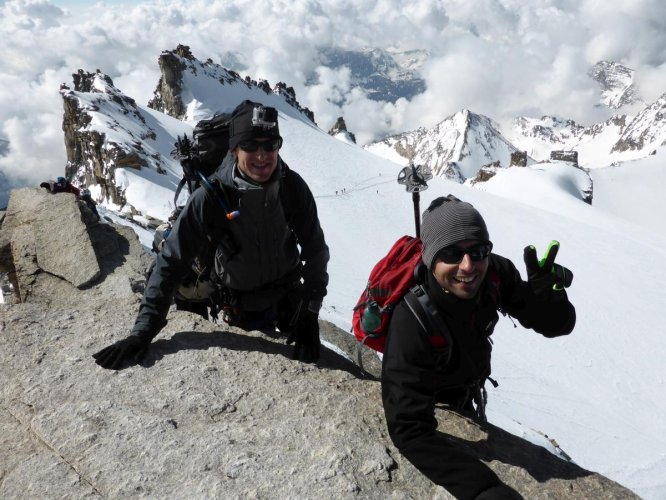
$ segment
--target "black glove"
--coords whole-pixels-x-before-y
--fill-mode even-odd
[[[485,490],[476,496],[474,500],[522,500],[523,498],[518,492],[511,488],[505,485],[501,485],[499,486],[495,486]]]
[[[119,341],[109,346],[94,354],[95,362],[102,367],[108,369],[118,369],[122,367],[125,361],[137,364],[141,361],[147,350],[151,340],[135,335],[131,335],[126,338]]]
[[[294,348],[293,359],[297,359],[305,362],[314,362],[320,357],[320,342],[318,316],[318,312],[314,312],[306,307],[304,303],[300,311],[296,323],[287,340],[287,344],[295,343]]]
[[[528,282],[535,294],[539,294],[543,292],[552,290],[559,291],[570,286],[573,279],[573,274],[569,269],[554,262],[559,249],[559,242],[553,240],[550,245],[544,257],[539,261],[537,261],[536,248],[531,245],[524,248],[524,259],[527,271],[528,278]]]

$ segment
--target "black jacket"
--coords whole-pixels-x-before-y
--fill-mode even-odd
[[[215,253],[216,269],[224,286],[234,283],[242,293],[267,301],[278,300],[260,292],[288,275],[298,274],[300,266],[303,283],[300,290],[306,299],[320,300],[326,295],[328,280],[327,267],[329,253],[319,221],[313,196],[305,181],[279,158],[278,166],[270,182],[260,186],[245,182],[239,177],[233,155],[228,155],[211,179],[224,186],[224,202],[231,211],[240,209],[240,217],[235,220],[228,220],[220,202],[201,186],[192,193],[156,259],[156,264],[149,278],[132,334],[153,338],[166,323],[166,317],[175,289],[191,272],[193,258]]]
[[[489,338],[498,319],[498,311],[511,315],[527,328],[531,328],[547,337],[553,337],[570,333],[575,325],[575,311],[564,291],[546,293],[537,297],[508,259],[490,254],[488,272],[479,292],[474,299],[462,300],[444,292],[429,271],[424,285],[433,302],[443,314],[453,338],[451,357],[447,363],[446,351],[439,351],[430,344],[425,333],[403,301],[396,308],[391,320],[383,358],[382,391],[384,410],[391,439],[403,455],[434,482],[445,487],[458,498],[474,498],[483,491],[502,484],[494,473],[485,465],[450,442],[444,434],[436,431],[437,423],[434,414],[436,403],[444,403],[456,410],[470,410],[473,391],[490,375],[491,342]]]

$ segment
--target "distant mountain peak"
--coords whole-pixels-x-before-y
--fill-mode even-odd
[[[429,129],[422,128],[390,137],[384,140],[366,146],[365,149],[390,159],[395,159],[395,153],[406,163],[410,161],[430,167],[434,175],[447,178],[461,183],[477,174],[482,166],[494,163],[503,167],[509,167],[511,160],[511,154],[519,151],[500,132],[496,123],[489,118],[466,109],[462,109]],[[391,154],[387,155],[387,148]]]
[[[634,83],[634,70],[615,62],[603,60],[597,63],[593,66],[589,73],[592,78],[600,84],[602,88],[601,97],[602,104],[616,110],[641,100],[638,95]]]
[[[244,90],[259,90],[268,95],[275,94],[290,106],[314,123],[314,113],[297,101],[294,89],[283,82],[279,82],[272,87],[266,80],[255,81],[248,76],[242,77],[236,72],[213,62],[210,58],[202,62],[195,57],[188,46],[178,45],[175,50],[164,50],[158,59],[161,75],[152,99],[147,103],[149,107],[179,119],[193,121],[208,117],[219,112],[229,112],[241,99],[229,101],[232,94],[222,87],[240,87]],[[207,105],[211,105],[209,96],[210,92],[216,93],[221,97],[216,102],[216,108],[208,108],[204,102],[208,101]]]

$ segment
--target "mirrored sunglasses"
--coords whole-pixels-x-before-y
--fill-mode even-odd
[[[492,250],[492,243],[483,243],[466,248],[462,248],[457,246],[450,246],[443,249],[437,254],[437,258],[447,264],[457,264],[461,262],[466,254],[469,255],[472,261],[478,262],[488,258]]]
[[[260,147],[264,152],[272,152],[280,148],[282,142],[280,138],[277,138],[266,141],[260,141],[252,140],[242,141],[238,144],[241,149],[246,152],[252,153],[257,152]]]

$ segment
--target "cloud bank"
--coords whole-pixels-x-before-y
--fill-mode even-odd
[[[99,3],[67,9],[47,0],[12,0],[0,3],[0,36],[3,56],[0,60],[0,139],[9,141],[8,151],[0,158],[0,170],[15,180],[32,183],[63,173],[66,160],[62,129],[62,102],[58,90],[61,83],[71,84],[71,74],[80,68],[90,72],[98,69],[110,75],[119,89],[146,105],[159,79],[157,59],[161,51],[174,49],[179,43],[190,46],[197,59],[209,58],[252,78],[286,82],[295,88],[299,102],[313,110],[320,128],[328,129],[341,114],[361,143],[421,126],[429,127],[465,107],[501,122],[517,116],[557,115],[588,124],[607,118],[609,112],[597,106],[600,89],[586,74],[599,59],[615,60],[635,70],[640,92],[649,103],[666,91],[666,5],[660,0],[467,0],[416,0],[405,6],[402,0],[294,0],[288,3],[277,0],[154,0],[131,6]],[[427,50],[431,54],[420,72],[427,85],[425,92],[408,101],[403,98],[394,103],[372,101],[351,83],[349,71],[319,67],[317,48],[333,45],[351,50],[372,47]],[[306,83],[311,74],[318,75],[315,82]]]

